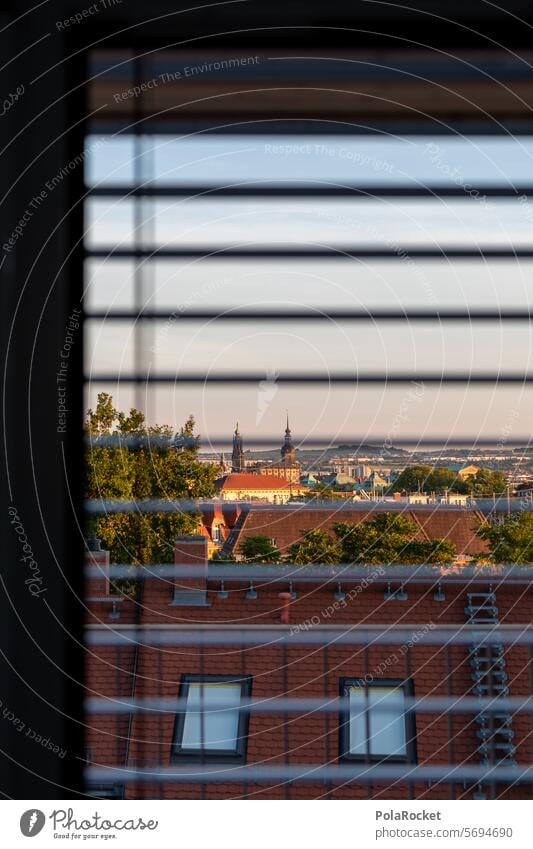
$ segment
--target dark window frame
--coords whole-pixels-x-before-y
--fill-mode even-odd
[[[350,715],[349,710],[342,710],[339,715],[339,758],[344,761],[349,761],[373,763],[392,763],[415,764],[417,760],[416,739],[416,714],[414,710],[407,708],[404,713],[406,749],[405,755],[387,755],[371,754],[369,744],[369,737],[366,738],[366,752],[362,754],[355,754],[350,752]],[[367,683],[363,678],[340,678],[340,698],[348,698],[350,688],[359,687],[367,693],[370,689],[387,688],[395,687],[403,690],[405,696],[409,698],[414,697],[414,683],[412,679],[376,679]]]
[[[112,799],[124,799],[125,784],[102,784],[100,785],[93,785],[88,787],[88,792],[92,798],[103,799],[101,800]]]
[[[183,747],[182,743],[186,714],[186,710],[176,713],[171,754],[171,759],[181,761],[185,760],[195,763],[199,762],[204,763],[212,759],[218,762],[231,763],[246,763],[250,712],[246,710],[240,710],[236,738],[236,744],[234,750],[222,749],[187,749]],[[190,684],[209,683],[241,684],[241,700],[250,698],[252,689],[252,677],[240,675],[224,675],[196,674],[183,673],[180,680],[179,699],[184,702],[188,696]]]
[[[82,767],[84,713],[82,685],[75,679],[83,665],[81,605],[72,601],[83,598],[82,563],[83,548],[77,531],[84,521],[80,467],[83,450],[81,383],[81,340],[72,353],[70,396],[72,419],[62,457],[53,452],[46,426],[53,425],[58,410],[48,382],[57,365],[57,351],[64,338],[64,322],[82,295],[83,252],[71,247],[84,232],[82,215],[74,204],[84,195],[79,167],[54,190],[54,207],[71,211],[44,260],[48,269],[68,262],[53,289],[64,303],[54,303],[53,321],[42,321],[45,343],[33,363],[32,386],[45,388],[28,427],[34,450],[30,453],[19,411],[28,405],[27,341],[35,333],[36,319],[42,319],[42,295],[34,299],[31,286],[24,294],[24,309],[18,313],[17,344],[5,378],[12,400],[6,411],[7,446],[18,463],[16,503],[32,541],[37,559],[51,566],[47,578],[55,617],[65,626],[62,634],[53,630],[48,609],[33,602],[31,616],[42,640],[41,646],[57,669],[57,679],[43,663],[36,669],[34,653],[27,650],[27,635],[19,630],[29,595],[17,574],[5,574],[6,595],[12,603],[3,616],[1,642],[7,658],[14,658],[16,673],[5,662],[1,669],[10,709],[20,716],[39,716],[40,729],[70,750],[67,759],[54,758],[3,723],[0,744],[6,755],[0,763],[0,789],[12,799],[45,798],[83,796]],[[40,190],[57,168],[79,153],[75,133],[83,131],[85,71],[82,66],[92,45],[102,40],[107,45],[139,48],[169,43],[168,9],[156,2],[151,21],[145,22],[142,6],[119,5],[108,14],[87,19],[82,26],[58,31],[53,19],[67,18],[74,11],[72,0],[35,7],[26,1],[5,4],[1,16],[6,55],[17,59],[5,65],[5,91],[13,91],[31,73],[39,132],[27,133],[33,113],[28,96],[4,117],[7,135],[13,139],[17,130],[25,130],[25,144],[11,145],[6,173],[5,223],[16,222],[34,190]],[[211,10],[208,20],[194,11],[179,17],[182,40],[206,36],[208,45],[222,39],[212,34],[223,29],[230,47],[249,44],[251,35],[261,48],[276,44],[285,21],[282,10],[267,10],[258,17],[253,7],[245,24],[242,4],[228,24],[231,5]],[[473,20],[470,7],[459,12],[459,25],[450,20],[430,29],[430,44],[448,49],[470,43],[485,47],[487,36],[516,49],[529,46],[529,28],[509,18],[510,11],[525,15],[516,0],[507,4],[507,16],[495,15],[493,9],[476,11],[476,32],[461,22]],[[428,43],[427,12],[382,7],[374,14],[357,12],[360,43],[374,47],[383,42],[409,49],[417,32]],[[44,246],[39,238],[40,217],[36,216],[24,234],[23,251],[18,250],[16,271],[4,269],[11,285],[4,285],[6,333],[26,279],[26,270]],[[469,120],[473,134],[513,130],[518,135],[532,131],[529,122],[511,118],[483,123]],[[53,505],[47,517],[47,537],[41,534],[40,517],[35,509],[35,456],[44,458],[49,474],[40,476],[40,505]],[[352,46],[353,33],[330,25],[316,35],[329,47]],[[298,45],[309,46],[308,24],[317,21],[314,4],[298,19],[303,28],[290,30]],[[4,551],[15,562],[21,551],[6,521],[2,528]],[[439,124],[442,132],[467,131],[461,117]],[[54,144],[47,148],[42,123],[53,128]],[[68,587],[63,579],[64,567],[73,562],[80,567],[71,571]],[[12,186],[12,178],[31,163],[27,177]],[[409,132],[429,132],[418,116]],[[31,66],[28,55],[18,51],[32,42]],[[43,42],[37,39],[49,29],[53,37]],[[295,123],[288,119],[284,127],[293,133]],[[293,10],[287,7],[290,24],[295,22]],[[378,115],[373,126],[384,126]],[[333,22],[339,17],[332,6]],[[336,133],[342,125],[332,123]]]

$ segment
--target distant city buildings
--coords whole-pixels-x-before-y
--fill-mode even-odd
[[[334,458],[330,461],[329,465],[330,471],[336,474],[344,475],[357,480],[362,480],[370,475],[373,467],[368,464],[354,462],[353,460],[346,460]]]
[[[295,448],[288,416],[277,459],[270,453],[245,450],[243,436],[237,423],[233,434],[231,458],[199,457],[201,461],[218,465],[215,501],[252,501],[270,504],[285,504],[292,501],[325,500],[332,499],[357,502],[401,500],[411,504],[422,504],[466,506],[472,502],[474,488],[467,493],[469,481],[474,481],[479,472],[500,471],[505,475],[509,489],[518,496],[532,498],[533,465],[529,451],[510,451],[507,455],[488,449],[473,453],[462,449],[452,452],[442,449],[438,452],[410,452],[399,449],[394,456],[381,454],[378,446],[366,446],[364,453],[353,446],[347,454],[335,453],[331,449]],[[436,470],[450,470],[458,483],[463,484],[461,493],[438,486],[425,485],[422,480],[419,487],[405,486],[405,479],[399,480],[402,472],[421,465]]]
[[[305,496],[308,492],[307,487],[300,485],[300,465],[297,460],[295,447],[292,442],[288,416],[287,418],[284,440],[280,450],[280,461],[276,463],[260,464],[262,463],[251,464],[246,462],[242,435],[237,422],[233,437],[231,472],[227,474],[221,457],[220,467],[222,474],[215,482],[217,493],[222,500],[231,501],[263,501],[274,504],[285,504],[291,499]]]
[[[277,477],[293,483],[299,483],[301,471],[300,466],[296,458],[296,450],[292,442],[291,431],[289,425],[289,419],[287,414],[287,419],[284,442],[281,448],[281,458],[280,462],[262,466],[258,466],[257,470],[260,475]]]
[[[279,477],[247,472],[241,473],[231,473],[215,481],[215,487],[220,498],[226,501],[250,501],[254,500],[263,501],[273,504],[284,504],[292,499],[306,494],[308,490],[300,484],[285,480]]]

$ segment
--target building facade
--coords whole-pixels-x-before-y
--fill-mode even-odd
[[[137,599],[111,593],[104,552],[88,556],[88,725],[87,777],[95,794],[140,798],[402,799],[531,798],[531,784],[520,778],[522,766],[532,762],[531,716],[521,707],[531,695],[529,646],[515,634],[530,633],[533,608],[530,568],[521,578],[495,566],[491,574],[470,568],[459,574],[412,567],[408,574],[385,566],[333,569],[207,565],[207,539],[191,536],[176,540],[176,569],[187,573],[165,578],[146,572]]]
[[[280,450],[280,461],[276,463],[262,465],[257,467],[257,471],[261,475],[275,477],[297,484],[300,482],[300,465],[297,460],[296,449],[292,441],[292,436],[289,424],[288,414],[284,440]]]
[[[273,504],[285,504],[293,498],[305,495],[308,491],[305,487],[281,477],[249,473],[232,473],[216,480],[215,485],[218,496],[225,501],[260,501]]]

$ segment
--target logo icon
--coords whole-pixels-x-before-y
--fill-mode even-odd
[[[260,423],[271,402],[277,394],[279,388],[276,382],[279,373],[274,369],[268,369],[266,373],[266,379],[259,382],[257,396],[256,426]]]
[[[27,837],[33,837],[40,833],[45,824],[46,818],[44,813],[37,809],[29,809],[23,813],[20,819],[20,828],[23,835]]]

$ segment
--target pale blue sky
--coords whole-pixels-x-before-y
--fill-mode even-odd
[[[415,136],[397,137],[328,135],[304,136],[249,135],[242,136],[196,135],[192,137],[146,136],[136,143],[131,135],[103,141],[97,137],[88,137],[86,178],[88,185],[103,184],[131,185],[139,172],[141,180],[158,184],[228,184],[254,181],[315,180],[364,185],[399,185],[454,184],[459,178],[468,183],[533,185],[533,137],[477,136],[466,138],[451,136]]]
[[[163,199],[142,201],[142,227],[136,239],[146,246],[236,245],[277,241],[319,245],[423,246],[532,245],[533,207],[530,201],[480,199],[467,195],[475,184],[533,185],[533,139],[392,137],[208,137],[181,140],[158,137],[143,140],[136,171],[159,184],[212,184],[286,180],[365,185],[461,185],[466,195],[458,199],[317,199],[313,200]],[[399,257],[393,261],[207,261],[161,260],[142,265],[143,303],[170,310],[295,305],[360,307],[531,306],[533,262],[407,261]],[[163,321],[146,329],[142,343],[146,368],[173,371],[240,369],[268,373],[268,369],[319,370],[481,369],[530,369],[531,339],[528,325],[470,325],[309,324],[281,325],[230,323],[206,326]],[[278,432],[288,405],[296,432],[319,435],[355,433],[409,435],[415,432],[497,434],[506,430],[511,415],[513,438],[530,432],[532,390],[425,388],[422,396],[410,401],[410,412],[398,418],[410,388],[386,389],[275,388],[266,401],[259,387],[150,390],[145,402],[150,417],[176,425],[193,411],[204,434],[229,433],[237,416],[249,434]],[[90,260],[87,265],[87,308],[133,308],[134,260]],[[134,243],[133,200],[97,199],[87,203],[88,247],[129,247]],[[102,326],[90,323],[86,349],[86,368],[90,373],[133,369],[133,327],[108,321]],[[88,144],[87,182],[130,186],[135,176],[134,149],[130,138],[98,146],[93,138]],[[123,406],[133,402],[131,388],[122,388]],[[90,387],[91,400],[99,387]]]

